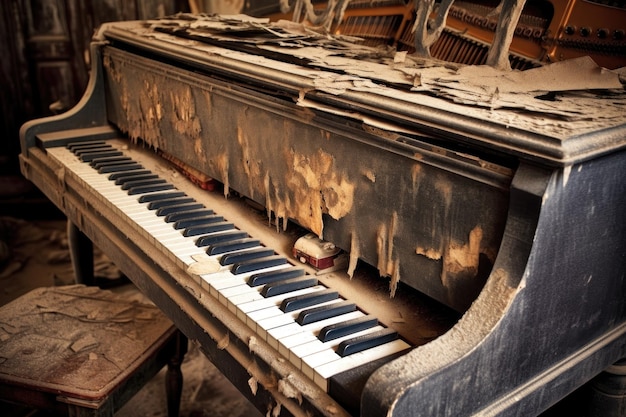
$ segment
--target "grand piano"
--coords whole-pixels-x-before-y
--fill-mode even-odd
[[[618,75],[583,58],[507,73],[483,66],[456,64],[356,43],[350,36],[321,34],[299,24],[240,16],[179,15],[150,21],[109,23],[95,34],[91,50],[92,76],[82,101],[67,113],[26,123],[21,129],[21,171],[67,215],[77,242],[83,236],[103,250],[135,284],[153,300],[261,412],[274,416],[401,416],[538,415],[606,369],[619,368],[626,351],[626,93]],[[342,249],[347,259],[344,270],[318,271],[292,257],[291,248],[298,237],[309,231]],[[86,246],[73,248],[79,276]]]

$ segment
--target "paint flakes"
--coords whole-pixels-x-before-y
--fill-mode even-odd
[[[478,272],[481,243],[483,236],[483,229],[479,226],[475,226],[469,234],[468,242],[465,244],[451,243],[448,247],[443,259],[444,261],[442,272],[442,281],[445,287],[450,287],[452,279],[467,278],[474,278]]]
[[[374,172],[372,170],[368,169],[363,169],[362,172],[363,176],[369,180],[370,182],[375,183],[376,181],[376,176]]]
[[[222,350],[228,347],[229,343],[229,333],[227,333],[218,341],[217,346],[218,350]]]
[[[359,240],[356,232],[353,232],[351,236],[351,244],[349,254],[349,264],[347,272],[348,276],[352,278],[356,268],[360,255]]]
[[[251,393],[255,396],[257,392],[258,388],[258,382],[256,378],[252,377],[251,376],[248,380],[248,386],[250,387]]]
[[[210,274],[220,271],[221,265],[216,260],[207,258],[208,259],[203,259],[191,264],[187,269],[188,274],[197,275]]]
[[[280,379],[278,382],[278,391],[284,395],[288,398],[293,398],[297,400],[302,405],[302,397],[301,392],[297,389],[285,379]]]
[[[229,158],[227,153],[221,153],[216,155],[210,162],[214,165],[216,172],[219,172],[221,177],[219,179],[224,185],[224,196],[228,198],[229,192]]]
[[[432,248],[429,248],[417,247],[415,251],[417,255],[421,255],[431,260],[435,260],[436,261],[441,259],[442,255],[440,251]]]
[[[394,239],[398,225],[398,216],[395,210],[391,217],[389,224],[381,224],[378,229],[376,240],[378,260],[377,265],[380,276],[387,276],[391,278],[390,283],[390,295],[393,297],[397,288],[397,285],[400,279],[400,262],[398,258],[394,258]]]
[[[298,153],[293,150],[290,151],[291,169],[286,180],[286,185],[289,190],[295,196],[295,200],[285,204],[285,214],[297,219],[302,224],[322,238],[323,234],[323,222],[322,215],[325,213],[338,220],[350,212],[354,202],[355,185],[335,165],[334,157],[321,149],[314,153],[307,155]]]

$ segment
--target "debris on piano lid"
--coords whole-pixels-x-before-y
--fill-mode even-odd
[[[342,268],[347,265],[347,254],[332,243],[321,239],[313,233],[308,233],[297,240],[294,245],[293,250],[293,256],[301,262],[313,266],[320,273],[324,273],[334,271]]]

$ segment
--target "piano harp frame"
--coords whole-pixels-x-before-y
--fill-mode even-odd
[[[511,183],[509,211],[501,247],[484,289],[456,326],[442,336],[381,367],[369,378],[361,398],[361,416],[503,415],[524,416],[541,412],[626,355],[626,202],[626,181],[622,178],[626,155],[623,139],[611,148],[607,145],[600,154],[573,158],[571,162],[539,167],[533,163],[521,162]],[[263,412],[280,404],[281,414],[343,416],[349,413],[287,363],[279,360],[264,342],[250,343],[254,334],[220,303],[202,303],[199,286],[171,260],[153,253],[149,239],[136,235],[113,214],[99,208],[82,183],[46,156],[45,147],[64,143],[60,130],[71,130],[80,136],[115,137],[119,134],[106,122],[99,43],[91,45],[94,70],[87,93],[79,105],[66,114],[27,123],[21,130],[22,150],[20,157],[22,173],[42,190],[123,272],[174,321],[189,338],[198,340],[210,360]],[[277,386],[278,378],[301,391],[301,398],[287,398]],[[250,376],[259,382],[255,396],[247,389]]]

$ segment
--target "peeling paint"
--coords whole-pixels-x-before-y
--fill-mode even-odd
[[[366,178],[373,183],[377,182],[376,181],[376,176],[374,172],[372,170],[368,169],[363,169],[362,171],[362,175]]]
[[[266,179],[265,183],[267,200],[272,202],[267,208],[268,218],[271,224],[271,215],[273,211],[276,217],[276,227],[277,233],[280,229],[280,224],[281,218],[283,223],[283,229],[286,229],[288,220],[290,213],[288,209],[291,200],[287,194],[283,192],[279,184],[277,184],[272,181],[268,172],[265,177]]]
[[[255,182],[261,175],[261,168],[259,162],[253,157],[249,143],[249,138],[246,133],[246,129],[243,129],[244,124],[238,122],[237,131],[237,138],[242,154],[242,162],[241,160],[242,171],[248,179],[248,192],[250,197],[253,198],[255,194]]]
[[[354,202],[355,185],[338,170],[333,156],[319,148],[318,151],[310,155],[304,155],[290,149],[288,156],[291,162],[289,176],[286,180],[286,185],[296,197],[292,204],[285,204],[286,213],[299,220],[305,226],[323,239],[323,221],[322,216],[325,212],[335,219],[340,219],[350,212]]]
[[[376,237],[376,245],[377,249],[378,259],[377,267],[381,276],[387,275],[386,270],[386,263],[387,265],[386,256],[387,251],[386,248],[387,243],[386,239],[387,233],[387,228],[385,224],[379,226]]]
[[[479,260],[481,243],[483,236],[483,229],[479,226],[477,226],[470,232],[467,244],[450,243],[443,258],[444,262],[441,277],[443,285],[447,287],[451,287],[451,281],[455,278],[472,278],[476,276],[478,272]]]
[[[219,340],[217,344],[217,348],[220,350],[223,350],[228,347],[230,341],[229,338],[229,333],[226,333],[223,338]]]
[[[418,181],[421,177],[422,168],[420,164],[414,164],[412,167],[411,172],[412,184],[414,191],[417,187]]]
[[[248,380],[248,385],[250,388],[251,392],[253,396],[257,396],[256,395],[258,388],[258,382],[256,378],[252,377],[251,376]]]
[[[352,278],[357,266],[358,260],[360,256],[359,241],[357,234],[353,230],[351,237],[351,244],[349,254],[349,263],[347,273],[351,279]]]
[[[220,153],[222,154],[217,154],[208,162],[213,164],[216,171],[220,173],[221,177],[220,179],[224,186],[224,196],[228,198],[229,190],[229,156],[225,153]]]
[[[452,187],[450,182],[437,179],[435,182],[435,186],[436,188],[441,194],[444,198],[446,206],[446,208],[448,208],[452,199]]]
[[[416,254],[424,256],[429,259],[431,260],[435,260],[436,261],[441,259],[442,257],[441,251],[432,248],[428,248],[418,247],[415,250]]]
[[[270,417],[277,417],[280,415],[281,411],[281,405],[282,404],[278,403],[270,410],[268,410],[267,416]]]
[[[202,259],[189,265],[186,271],[190,274],[195,275],[209,274],[214,273],[220,270],[221,266],[218,262],[213,259]]]
[[[398,217],[396,212],[394,212],[391,217],[389,224],[381,224],[378,229],[377,236],[377,245],[378,261],[377,266],[380,275],[391,277],[390,286],[390,293],[393,298],[395,292],[400,275],[399,274],[399,259],[393,259],[394,249],[394,245],[393,241],[395,236],[398,224]]]
[[[336,406],[330,406],[330,405],[325,408],[325,411],[331,414],[335,414],[339,411],[338,410]]]
[[[303,401],[301,392],[288,381],[285,379],[280,379],[278,382],[278,391],[284,395],[288,398],[293,398],[297,400],[300,405]]]
[[[168,113],[171,117],[172,124],[177,132],[192,138],[198,138],[201,131],[200,119],[196,116],[195,105],[190,85],[181,84],[181,88],[174,90],[170,90],[170,100],[172,105],[171,109]],[[153,85],[155,93],[158,87]]]
[[[258,344],[257,338],[255,336],[251,336],[248,341],[248,348],[250,352],[254,352]]]
[[[268,217],[268,224],[272,223],[271,222],[271,214],[273,210],[272,199],[270,191],[270,179],[269,172],[266,172],[265,176],[264,177],[264,185],[266,202],[265,205]]]
[[[396,258],[393,267],[393,272],[391,276],[389,287],[390,292],[390,296],[392,299],[395,295],[397,288],[397,286],[400,280],[400,260]]]

